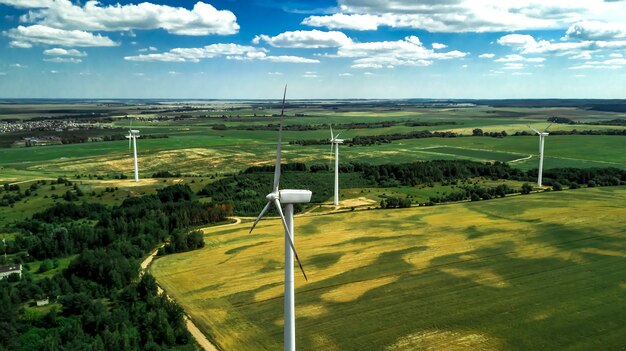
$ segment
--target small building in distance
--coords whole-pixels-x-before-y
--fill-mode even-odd
[[[22,265],[20,264],[13,264],[11,265],[5,266],[1,266],[0,269],[0,280],[8,277],[12,274],[18,274],[21,280],[22,274]]]

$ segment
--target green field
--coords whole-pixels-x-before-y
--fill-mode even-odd
[[[54,116],[53,110],[82,111],[92,108],[94,112],[125,113],[134,120],[133,125],[145,135],[168,135],[168,138],[138,140],[139,163],[142,177],[148,177],[158,170],[169,170],[191,174],[209,174],[235,172],[252,165],[271,164],[275,150],[276,131],[272,130],[214,129],[214,125],[224,125],[229,128],[260,127],[278,123],[277,118],[269,116],[278,112],[273,108],[264,108],[244,103],[243,104],[206,103],[206,111],[184,113],[189,118],[177,119],[181,112],[158,112],[178,105],[139,105],[141,114],[131,107],[77,104],[43,105],[3,106],[0,110],[0,117],[20,119],[38,116],[37,113]],[[624,118],[623,114],[583,110],[574,108],[495,108],[484,106],[465,108],[428,108],[408,107],[398,110],[372,107],[344,106],[333,109],[312,103],[309,107],[288,108],[285,124],[316,126],[334,124],[337,130],[342,129],[338,125],[352,123],[399,122],[389,127],[353,129],[346,132],[343,137],[407,133],[420,130],[452,131],[465,135],[470,135],[475,127],[488,131],[505,131],[510,134],[520,131],[528,131],[527,123],[541,129],[547,126],[547,118],[553,116],[566,116],[576,121],[592,122]],[[439,159],[469,159],[479,161],[504,161],[522,169],[537,168],[538,140],[534,136],[516,137],[509,136],[504,138],[482,137],[437,138],[396,140],[389,144],[367,146],[341,147],[342,162],[357,161],[374,163],[405,162]],[[63,176],[70,177],[76,174],[98,174],[110,177],[119,173],[132,174],[132,156],[126,141],[112,141],[24,148],[0,148],[0,181],[15,181]],[[562,167],[626,167],[626,138],[622,136],[554,135],[546,140],[545,168]],[[328,162],[329,145],[300,146],[286,144],[291,140],[322,140],[330,137],[326,126],[312,130],[284,132],[284,151],[286,160],[304,162],[308,164]],[[552,125],[551,130],[583,130],[624,129],[624,127],[600,125]],[[129,126],[130,120],[116,116],[108,133],[119,134]],[[404,122],[448,122],[444,125],[412,127],[404,125]],[[293,117],[297,113],[304,116]]]
[[[306,350],[555,350],[620,349],[626,342],[626,307],[626,245],[623,219],[626,215],[626,187],[608,187],[510,197],[489,201],[396,210],[359,211],[330,215],[300,217],[296,219],[296,244],[310,280],[306,283],[300,275],[296,276],[297,346]],[[151,269],[168,294],[181,303],[194,321],[217,345],[226,350],[280,349],[282,345],[282,230],[276,219],[260,222],[256,234],[248,235],[249,223],[231,227],[205,229],[205,249],[156,259]]]

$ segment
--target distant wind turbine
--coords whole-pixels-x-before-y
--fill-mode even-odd
[[[139,136],[139,130],[133,130],[132,127],[132,120],[131,122],[131,126],[129,130],[129,134],[125,137],[129,139],[129,151],[131,147],[131,142],[133,147],[134,163],[134,178],[135,182],[139,181],[138,167],[137,154],[137,149],[136,140]]]
[[[538,176],[538,180],[537,182],[538,186],[542,186],[542,176],[543,168],[544,152],[544,148],[545,138],[550,134],[547,132],[548,128],[552,125],[552,123],[546,127],[542,133],[538,130],[534,128],[529,125],[527,126],[531,129],[538,135],[540,139],[539,142],[539,150],[540,156],[539,165]]]
[[[330,155],[332,161],[333,147],[335,152],[335,166],[334,170],[335,174],[334,191],[334,205],[338,207],[339,201],[339,144],[341,144],[345,141],[342,139],[338,139],[339,135],[345,131],[340,132],[336,135],[333,134],[332,125],[330,127],[331,138],[329,140],[331,144]]]
[[[296,251],[294,243],[294,204],[303,203],[310,203],[312,192],[308,190],[297,190],[287,189],[279,190],[279,186],[281,170],[282,117],[284,114],[284,109],[287,86],[285,86],[278,136],[274,178],[272,192],[266,196],[267,203],[253,224],[250,233],[251,233],[257,224],[270,207],[274,205],[279,215],[285,230],[284,238],[285,242],[284,252],[285,258],[284,278],[285,282],[284,291],[284,351],[295,351],[295,313],[294,290],[294,281],[293,264],[294,256],[304,276],[304,278],[308,280]],[[283,203],[285,206],[284,214],[281,206]]]

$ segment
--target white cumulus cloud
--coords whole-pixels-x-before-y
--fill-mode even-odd
[[[16,47],[25,48],[32,47],[32,45],[44,44],[45,45],[56,45],[70,47],[82,47],[115,46],[119,44],[106,37],[101,35],[79,30],[67,30],[49,27],[43,25],[21,26],[21,25],[16,28],[10,29],[4,34],[14,40],[9,44]]]
[[[75,49],[53,48],[52,49],[48,49],[43,51],[44,56],[45,55],[54,56],[68,56],[83,57],[88,55],[86,53]]]
[[[78,58],[72,57],[55,57],[51,58],[46,58],[42,60],[48,62],[61,63],[73,63],[77,64],[82,62],[82,60]]]
[[[183,35],[207,35],[211,34],[226,35],[238,33],[239,28],[235,15],[229,10],[218,10],[214,7],[201,1],[195,3],[192,9],[143,2],[138,4],[124,4],[104,5],[97,1],[92,0],[86,1],[84,5],[76,4],[69,0],[34,1],[0,0],[1,3],[23,8],[32,8],[27,15],[22,16],[21,21],[41,24],[51,27],[68,30],[99,31],[131,31],[135,29],[163,29],[172,34]]]
[[[301,24],[332,29],[375,30],[382,26],[394,28],[408,28],[421,29],[433,32],[499,32],[540,29],[563,29],[574,23],[590,17],[603,22],[626,17],[626,8],[619,1],[589,0],[553,0],[549,1],[539,0],[515,1],[489,0],[446,0],[442,1],[428,0],[423,1],[407,0],[380,1],[366,0],[339,0],[339,8],[336,14],[317,16],[311,16],[304,19]]]
[[[154,61],[169,62],[198,62],[203,59],[209,59],[217,57],[224,57],[230,60],[244,61],[261,60],[274,62],[297,63],[319,63],[319,60],[306,58],[297,56],[271,56],[266,54],[267,50],[260,48],[230,43],[222,43],[209,45],[199,48],[176,48],[166,52],[145,54],[124,57],[125,60],[130,61],[150,62]]]
[[[351,41],[344,33],[336,31],[331,31],[327,32],[316,30],[305,31],[301,30],[297,31],[290,31],[282,33],[272,37],[263,34],[257,36],[253,39],[253,43],[258,44],[261,40],[274,47],[287,48],[322,48],[337,47],[345,44]]]

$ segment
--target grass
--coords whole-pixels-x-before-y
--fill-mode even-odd
[[[296,276],[297,343],[299,348],[332,350],[493,349],[519,350],[542,349],[618,349],[626,343],[626,315],[617,312],[626,308],[624,271],[626,265],[623,223],[626,205],[626,187],[585,189],[513,197],[483,202],[394,210],[359,211],[333,215],[302,217],[296,219],[296,244],[310,279],[307,283],[300,275]],[[260,222],[255,235],[246,234],[250,223],[228,228],[210,228],[206,230],[206,247],[201,250],[158,258],[151,269],[167,292],[183,305],[196,324],[223,349],[251,350],[278,349],[282,346],[282,231],[276,219]]]

